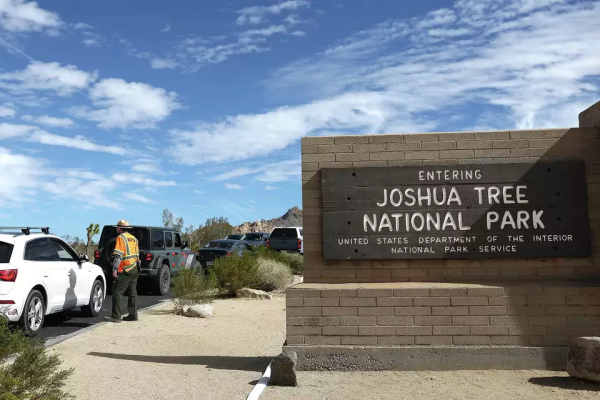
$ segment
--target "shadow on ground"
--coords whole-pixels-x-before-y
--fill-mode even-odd
[[[91,352],[87,355],[114,359],[165,364],[196,365],[204,365],[210,369],[219,369],[244,371],[263,372],[271,360],[269,357],[246,357],[224,356],[157,356],[135,355],[95,352]]]
[[[530,378],[529,382],[536,385],[550,387],[573,390],[600,391],[600,384],[580,380],[570,377],[554,376],[556,377],[540,377]]]

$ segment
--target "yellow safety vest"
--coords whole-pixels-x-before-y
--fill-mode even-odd
[[[122,271],[128,272],[132,270],[136,265],[139,258],[139,253],[138,240],[134,236],[129,233],[123,233],[117,237],[114,253],[112,254],[119,255],[122,257],[118,270],[119,273],[124,272]]]

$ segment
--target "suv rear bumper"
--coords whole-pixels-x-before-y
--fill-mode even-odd
[[[9,321],[14,322],[18,322],[20,318],[22,313],[23,305],[22,301],[15,298],[9,295],[0,295],[0,300],[11,300],[15,302],[15,304],[0,304],[0,314],[5,315]]]

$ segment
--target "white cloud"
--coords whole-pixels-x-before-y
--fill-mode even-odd
[[[56,62],[45,63],[41,62],[32,62],[24,69],[20,71],[11,72],[0,74],[0,88],[8,89],[17,93],[30,90],[47,90],[54,91],[61,96],[66,96],[70,95],[74,92],[84,89],[97,78],[97,72],[90,73],[80,70],[75,65],[70,65],[62,66]]]
[[[155,203],[154,201],[138,193],[127,192],[123,194],[123,198],[124,197],[130,200],[137,201],[139,202],[148,204],[149,203]]]
[[[133,165],[132,170],[138,172],[155,173],[159,172],[159,169],[157,165],[153,163],[137,163]]]
[[[165,33],[171,31],[171,27],[172,28],[170,24],[166,24],[166,26],[165,27],[161,29],[161,32]]]
[[[2,105],[0,105],[0,118],[13,117],[16,115],[16,110],[13,103],[6,103]]]
[[[288,65],[273,76],[268,88],[287,97],[306,101],[303,105],[280,107],[264,113],[229,116],[219,121],[201,124],[194,130],[172,132],[173,147],[182,162],[192,164],[248,159],[283,149],[305,136],[326,133],[397,133],[444,129],[452,115],[472,116],[472,105],[507,116],[493,121],[495,129],[548,127],[560,122],[576,127],[577,112],[566,119],[557,117],[572,111],[572,104],[592,104],[597,101],[600,60],[596,40],[589,32],[600,32],[600,2],[561,3],[551,0],[510,0],[500,4],[494,1],[461,0],[450,10],[411,20],[391,20],[355,34],[319,54]],[[470,30],[467,36],[451,37],[458,30]],[[434,38],[429,35],[432,30],[436,34],[445,34]]]
[[[100,81],[89,90],[90,98],[95,108],[83,107],[72,107],[69,111],[75,116],[97,122],[99,127],[108,129],[110,128],[133,129],[154,128],[156,124],[169,116],[173,110],[180,108],[180,104],[176,100],[177,96],[176,92],[168,92],[161,88],[157,88],[144,83],[132,82],[127,82],[121,79],[110,78]]]
[[[155,180],[147,177],[141,174],[127,173],[116,173],[111,176],[113,181],[124,183],[133,183],[147,186],[151,187],[162,186],[174,186],[178,184],[171,180],[167,181]]]
[[[14,138],[36,143],[48,145],[69,147],[82,150],[109,153],[111,154],[124,155],[128,153],[122,147],[116,146],[105,146],[94,143],[82,136],[69,137],[52,134],[31,125],[20,125],[5,123],[0,123],[0,139],[7,139]]]
[[[301,177],[301,168],[300,159],[295,160],[287,160],[281,161],[249,167],[243,167],[231,170],[208,178],[211,181],[218,182],[244,176],[253,175],[256,180],[268,183],[283,182],[292,179]]]
[[[95,28],[91,25],[87,23],[80,22],[78,23],[72,24],[71,27],[76,30],[90,30]]]
[[[227,183],[224,185],[227,189],[234,190],[242,190],[243,188],[244,187],[238,184],[233,184]]]
[[[155,58],[150,59],[151,68],[156,69],[173,69],[177,68],[180,64],[176,61],[171,59]]]
[[[310,2],[303,0],[288,0],[269,6],[254,6],[248,7],[238,10],[237,14],[239,15],[235,23],[242,26],[247,24],[254,25],[264,22],[269,16],[279,14],[284,11],[293,11],[301,8],[310,6]]]
[[[280,188],[277,187],[268,185],[264,187],[266,188],[264,189],[269,190],[276,190]]]
[[[116,185],[99,174],[95,174],[87,171],[51,168],[46,161],[13,153],[8,149],[0,147],[0,168],[3,172],[0,176],[0,185],[2,189],[0,193],[0,206],[9,206],[14,209],[25,203],[30,203],[39,200],[38,192],[44,192],[57,199],[81,202],[87,205],[120,209],[120,203],[108,198],[108,193],[116,188]],[[47,196],[42,196],[46,202]]]
[[[123,147],[117,146],[107,146],[94,143],[80,135],[73,137],[60,136],[40,130],[38,130],[29,137],[29,141],[48,145],[69,147],[71,148],[88,151],[102,152],[119,155],[124,155],[132,153],[127,151]]]
[[[427,32],[429,36],[447,37],[451,37],[462,36],[470,34],[472,32],[470,29],[466,28],[461,28],[459,29],[432,29]]]
[[[93,38],[89,38],[81,41],[81,43],[88,47],[100,47],[100,43],[98,39]]]
[[[286,27],[282,25],[273,25],[266,28],[261,29],[257,29],[245,31],[240,34],[240,37],[246,37],[248,38],[254,36],[265,36],[265,37],[280,33],[287,33],[288,31]]]
[[[26,121],[39,124],[53,127],[64,128],[72,127],[74,125],[74,121],[68,118],[59,118],[45,115],[37,116],[27,115],[23,115],[21,118]]]
[[[194,193],[201,195],[205,193],[204,192],[200,190],[194,190]]]
[[[36,2],[31,2],[24,0],[0,0],[0,28],[7,31],[20,33],[27,32],[36,32],[45,31],[51,34],[64,25],[58,14],[41,9]]]

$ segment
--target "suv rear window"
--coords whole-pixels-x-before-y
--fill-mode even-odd
[[[296,238],[298,237],[298,233],[296,229],[294,228],[275,228],[271,234],[271,238],[275,237],[276,238]]]
[[[8,243],[2,242],[0,242],[0,263],[8,263],[10,260],[13,249],[13,245]]]
[[[146,228],[135,227],[130,231],[133,236],[137,238],[139,243],[139,248],[146,250],[148,249],[148,229]],[[99,244],[99,247],[106,248],[109,241],[117,237],[116,227],[112,226],[105,226],[103,229]]]

